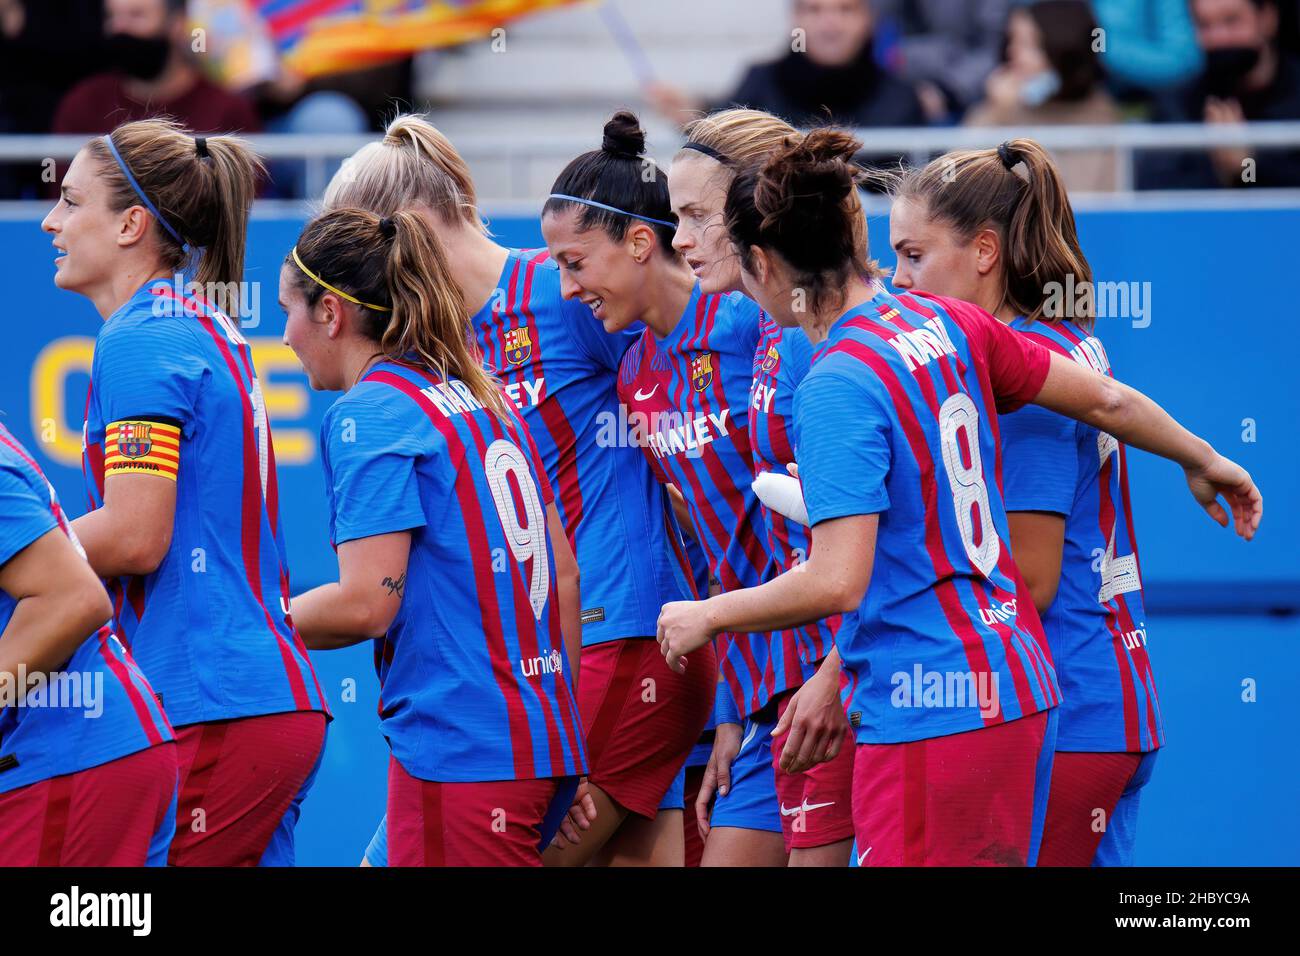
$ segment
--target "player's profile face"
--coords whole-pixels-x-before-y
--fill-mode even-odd
[[[921,290],[978,303],[979,276],[974,242],[960,242],[953,229],[931,218],[923,204],[907,199],[896,199],[890,211],[890,242],[897,255],[897,263],[891,282],[897,288],[903,290]]]
[[[726,190],[730,180],[729,170],[714,159],[696,151],[684,151],[673,163],[669,173],[669,185],[672,208],[678,219],[678,227],[673,240],[673,247],[681,253],[699,281],[704,295],[740,290],[741,286],[739,259],[730,241],[723,218]]]
[[[601,228],[580,228],[580,212],[572,208],[543,216],[541,227],[549,253],[561,271],[561,293],[565,299],[576,299],[589,307],[608,333],[622,331],[638,319],[633,305],[634,291],[641,278],[641,268],[629,250],[631,229],[623,241],[615,241]]]
[[[84,293],[110,277],[114,267],[113,254],[116,249],[115,236],[122,215],[110,212],[107,203],[107,190],[97,173],[95,164],[83,150],[77,154],[64,177],[60,189],[60,198],[42,222],[42,229],[52,235],[55,249],[55,283],[60,289]]]
[[[308,378],[310,387],[315,390],[339,390],[342,385],[331,372],[330,354],[332,343],[328,335],[326,323],[313,314],[316,310],[309,305],[299,285],[296,267],[287,263],[281,269],[279,284],[279,302],[286,315],[286,320],[283,341],[295,354]]]

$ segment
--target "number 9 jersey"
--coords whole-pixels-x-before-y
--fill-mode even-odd
[[[811,525],[845,516],[879,514],[872,578],[852,629],[841,629],[835,640],[854,684],[848,710],[859,743],[888,744],[938,737],[1002,723],[1057,706],[1059,691],[1039,619],[1010,553],[1007,521],[1001,494],[997,412],[1017,409],[1041,390],[1051,357],[1046,349],[1017,334],[977,307],[951,299],[917,295],[893,296],[881,292],[837,320],[797,392],[794,405],[797,458]]]
[[[83,452],[83,473],[91,511],[103,507],[105,479],[120,474],[147,474],[178,483],[170,549],[154,572],[106,581],[114,607],[114,628],[145,674],[174,726],[298,711],[328,711],[306,651],[288,615],[289,585],[271,438],[249,345],[231,320],[199,298],[179,298],[173,284],[162,280],[145,285],[105,321],[96,338],[87,404]]]
[[[412,540],[403,598],[380,649],[381,724],[395,759],[410,776],[429,781],[456,783],[562,777],[586,771],[580,720],[568,675],[545,511],[554,498],[535,445],[511,402],[504,417],[484,408],[463,383],[411,364],[380,361],[327,412],[321,430],[322,458],[331,510],[330,535],[335,547],[350,540],[409,530]]]

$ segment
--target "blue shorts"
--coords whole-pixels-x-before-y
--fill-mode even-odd
[[[716,794],[710,818],[710,827],[732,827],[781,833],[782,829],[771,750],[771,733],[777,724],[775,720],[756,720],[751,716],[744,721],[742,743],[730,770],[731,781],[730,790],[726,795]]]
[[[674,778],[663,798],[659,806],[658,810],[684,809],[685,774],[685,767],[683,767]]]
[[[1142,759],[1115,807],[1092,862],[1092,866],[1132,866],[1137,821],[1141,791],[1151,778],[1158,753],[1158,749],[1144,754]]]

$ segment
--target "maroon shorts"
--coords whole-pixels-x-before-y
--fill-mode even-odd
[[[776,791],[780,807],[782,832],[787,853],[793,848],[814,848],[853,838],[854,832],[852,806],[853,771],[855,746],[851,729],[845,726],[845,739],[834,760],[817,764],[803,773],[791,774],[779,769],[780,757],[789,731],[773,739],[771,749]],[[783,693],[778,699],[777,722],[783,717],[794,690]]]
[[[177,827],[168,862],[177,866],[257,866],[289,806],[316,764],[325,740],[326,716],[321,712],[299,711],[190,725],[176,730],[179,751],[180,793],[177,811]]]
[[[169,741],[86,770],[43,780],[0,795],[0,866],[133,866],[145,866],[151,843],[160,826],[168,819],[177,786],[177,746]]]
[[[411,775],[390,755],[388,786],[388,865],[393,867],[542,866],[539,845],[543,823],[559,788],[560,777],[484,782],[441,783],[422,780]]]
[[[1049,735],[1049,710],[1001,724],[957,734],[897,744],[858,744],[854,758],[853,813],[859,866],[1025,866],[1034,856],[1035,813],[1045,800],[1050,780],[1053,734]]]
[[[686,674],[678,675],[668,667],[655,639],[630,637],[583,648],[578,686],[579,707],[587,738],[588,780],[629,811],[653,820],[663,798],[706,725],[716,693],[717,659],[711,643],[687,656]]]
[[[1054,760],[1045,827],[1038,862],[1038,866],[1091,866],[1121,797],[1145,756],[1141,753],[1067,752],[1057,751]]]

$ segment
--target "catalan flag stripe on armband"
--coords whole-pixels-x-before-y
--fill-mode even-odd
[[[112,423],[106,428],[105,443],[104,474],[106,478],[116,474],[154,474],[177,480],[179,461],[180,430],[178,426],[162,422],[143,420],[125,420]]]

